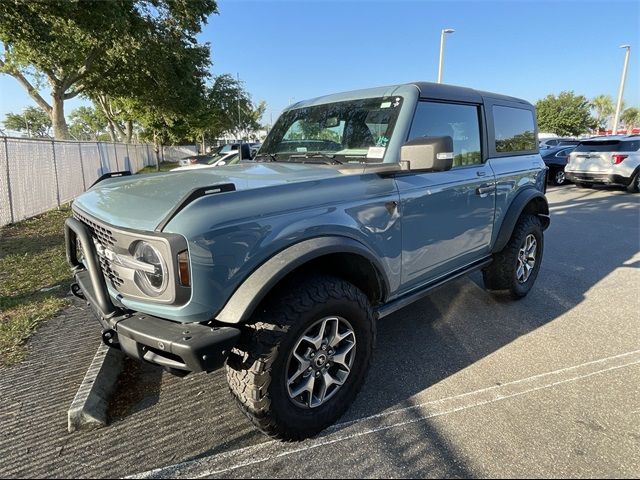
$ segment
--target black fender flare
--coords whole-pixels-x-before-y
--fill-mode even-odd
[[[252,272],[235,291],[222,309],[215,317],[217,321],[234,324],[246,322],[255,309],[272,289],[288,274],[308,262],[325,255],[337,253],[350,253],[360,255],[369,261],[377,271],[377,280],[384,299],[389,291],[389,283],[381,263],[375,254],[367,247],[361,243],[348,237],[334,236],[326,236],[305,240],[291,246],[274,255]]]
[[[541,191],[531,187],[523,190],[517,194],[505,214],[493,247],[491,253],[496,253],[502,250],[506,245],[510,239],[517,222],[521,215],[529,205],[532,205],[532,213],[536,214],[542,221],[543,230],[549,227],[550,222],[548,201],[545,196]]]

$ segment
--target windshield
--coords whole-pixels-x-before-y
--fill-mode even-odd
[[[382,162],[388,143],[391,138],[402,103],[402,97],[395,96],[364,99],[311,106],[288,111],[281,115],[260,150],[259,156],[272,155],[276,161],[294,161],[316,157],[336,158],[336,163],[353,162]]]

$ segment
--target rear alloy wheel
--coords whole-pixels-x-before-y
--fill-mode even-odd
[[[627,191],[630,193],[636,193],[640,192],[640,171],[632,180],[630,184],[627,187]]]
[[[556,185],[562,185],[566,183],[566,178],[565,173],[563,169],[559,169],[554,172],[553,177],[553,183]]]
[[[526,296],[535,283],[540,267],[543,251],[543,233],[541,221],[536,215],[524,214],[519,219],[509,241],[502,251],[494,254],[493,263],[483,270],[483,278],[486,289],[493,291],[508,291],[512,297],[517,299]]]

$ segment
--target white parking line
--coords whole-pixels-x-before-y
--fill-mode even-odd
[[[298,448],[287,448],[290,444],[270,441],[236,450],[153,470],[135,475],[127,478],[170,478],[187,477],[191,478],[214,477],[231,471],[360,437],[403,426],[516,397],[623,368],[640,364],[640,349],[569,367],[441,399],[381,413],[353,421],[333,426],[321,437],[303,442]],[[256,458],[253,453],[260,450],[260,456]]]

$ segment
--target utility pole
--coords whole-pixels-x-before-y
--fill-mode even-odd
[[[630,45],[621,45],[620,48],[626,49],[625,59],[622,74],[621,80],[619,88],[617,101],[616,108],[612,130],[612,134],[615,135],[617,134],[618,123],[620,118],[621,109],[624,90],[629,60],[630,54]]]
[[[239,161],[243,160],[242,153],[242,146],[241,123],[241,119],[240,96],[240,80],[239,73],[237,73],[238,96],[237,100],[238,116],[238,154]]]
[[[456,30],[448,28],[441,31],[440,48],[439,66],[438,71],[438,76],[437,83],[442,83],[442,72],[443,68],[444,52],[445,34],[453,33]]]

